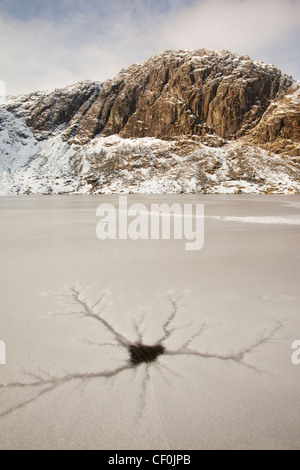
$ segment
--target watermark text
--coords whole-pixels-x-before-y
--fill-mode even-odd
[[[297,340],[293,342],[292,347],[295,351],[292,355],[292,363],[297,366],[300,365],[300,340]]]
[[[0,365],[6,365],[6,345],[4,341],[0,340]]]
[[[125,240],[129,239],[134,240],[185,240],[185,249],[189,251],[201,250],[204,245],[204,204],[183,204],[175,203],[171,205],[165,203],[161,204],[152,204],[149,210],[146,205],[137,203],[129,206],[127,196],[120,196],[118,208],[112,204],[102,204],[98,207],[96,216],[102,218],[97,225],[97,237],[101,240]]]
[[[137,468],[144,467],[150,467],[149,463],[150,464],[157,465],[161,465],[173,467],[184,465],[191,465],[191,455],[171,454],[160,454],[152,455],[151,459],[149,454],[143,452],[143,456],[124,456],[120,454],[116,454],[113,456],[109,457],[108,462],[109,465],[122,465],[133,466]]]

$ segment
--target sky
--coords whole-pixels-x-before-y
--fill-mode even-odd
[[[102,81],[113,77],[122,69],[134,63],[146,60],[154,54],[170,49],[225,49],[236,53],[249,55],[253,59],[271,63],[296,79],[300,79],[300,0],[0,0],[0,80],[5,82],[7,95],[14,95],[62,87],[84,80]]]

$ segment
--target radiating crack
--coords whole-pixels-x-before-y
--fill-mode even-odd
[[[27,405],[35,401],[42,396],[55,390],[69,383],[76,382],[78,381],[84,383],[87,381],[93,381],[99,379],[109,379],[133,367],[128,362],[112,371],[104,371],[97,373],[88,373],[86,374],[82,373],[65,375],[61,377],[49,376],[40,376],[33,374],[27,374],[28,377],[36,377],[36,380],[28,381],[13,382],[6,385],[0,385],[0,391],[16,389],[33,389],[37,391],[34,396],[5,410],[0,413],[0,417],[4,417],[14,411],[23,408]]]
[[[171,348],[167,346],[168,341],[176,331],[187,329],[192,323],[177,326],[180,311],[183,307],[182,300],[187,297],[187,293],[177,296],[171,294],[165,297],[169,305],[169,313],[162,324],[163,333],[154,344],[145,344],[142,337],[146,331],[145,326],[146,313],[139,322],[132,320],[132,325],[137,338],[137,342],[131,342],[125,335],[120,333],[106,317],[109,303],[105,292],[92,305],[84,299],[84,292],[73,286],[63,296],[71,300],[71,305],[77,308],[71,313],[60,313],[67,315],[71,315],[75,318],[86,318],[95,322],[112,336],[112,341],[95,342],[88,340],[84,340],[89,346],[114,349],[123,349],[127,354],[127,358],[121,361],[120,365],[109,370],[90,373],[65,373],[60,376],[54,376],[44,371],[23,373],[27,380],[4,384],[0,384],[0,392],[16,390],[27,390],[33,395],[7,408],[0,412],[0,419],[31,404],[43,396],[49,394],[66,385],[72,383],[77,384],[78,387],[97,380],[113,380],[122,373],[142,367],[143,377],[140,390],[141,416],[145,408],[149,382],[151,378],[150,372],[153,366],[167,383],[171,383],[164,372],[164,370],[174,376],[179,377],[171,368],[158,359],[165,356],[174,357],[195,357],[207,360],[216,360],[233,362],[257,372],[264,372],[244,361],[246,356],[254,352],[263,345],[274,342],[277,334],[283,327],[284,323],[279,321],[271,332],[262,332],[255,341],[241,350],[227,354],[221,354],[216,352],[202,351],[192,345],[210,328],[215,328],[220,325],[212,325],[205,322],[186,340],[176,348]]]

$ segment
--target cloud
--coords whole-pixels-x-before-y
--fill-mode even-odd
[[[10,2],[5,1],[7,8],[0,18],[1,39],[0,43],[1,79],[6,82],[8,94],[18,94],[41,89],[52,89],[88,79],[101,81],[114,76],[122,69],[137,61],[146,59],[156,51],[154,38],[157,28],[161,28],[163,20],[168,13],[160,7],[160,2],[153,0],[116,0],[112,2],[107,0],[99,1],[64,0],[52,2],[53,9],[49,11],[50,5],[48,1],[27,0],[26,3],[31,5],[31,9],[17,9],[18,0]],[[165,6],[172,3],[172,11],[176,11],[181,2],[167,0]],[[32,18],[28,17],[28,11],[32,11]],[[57,3],[61,9],[55,9]],[[16,10],[11,10],[14,3]],[[42,3],[44,8],[37,7]],[[37,6],[36,10],[33,9],[33,4]]]
[[[42,89],[51,89],[87,79],[102,81],[115,75],[123,68],[137,61],[145,60],[153,54],[169,48],[187,48],[196,49],[203,47],[222,49],[249,55],[253,58],[285,66],[283,71],[300,75],[299,56],[299,40],[300,4],[299,0],[168,0],[162,2],[158,0],[84,0],[21,0],[1,0],[3,9],[0,15],[1,40],[0,45],[1,74],[0,79],[6,82],[8,94],[17,94]]]
[[[210,44],[210,47],[218,49],[220,48],[251,53],[269,45],[275,40],[293,28],[300,25],[300,2],[292,0],[204,0],[191,7],[183,14],[167,25],[164,31],[164,41],[168,42],[172,47],[197,48],[204,44]]]
[[[160,35],[160,40],[163,45],[172,48],[180,48],[197,49],[201,47],[207,47],[213,49],[225,49],[235,52],[249,55],[256,59],[274,63],[278,66],[284,65],[286,73],[296,73],[300,79],[299,53],[300,5],[300,0],[204,0],[196,3],[164,27]],[[295,67],[294,57],[299,58]],[[289,55],[292,60],[286,60]]]
[[[4,38],[0,45],[1,69],[1,79],[5,80],[8,94],[15,94],[42,89],[51,89],[73,83],[84,79],[103,80],[118,73],[123,61],[119,56],[103,44],[96,41],[80,41],[76,34],[77,29],[74,25],[66,27],[57,27],[54,23],[41,20],[33,20],[25,24],[7,23],[0,19],[0,29]]]

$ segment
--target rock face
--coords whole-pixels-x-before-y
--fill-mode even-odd
[[[58,90],[51,93],[34,93],[12,100],[5,106],[7,110],[19,118],[25,118],[27,124],[37,136],[43,139],[47,138],[52,134],[60,130],[61,126],[65,127],[70,122],[74,116],[80,116],[82,120],[90,107],[98,97],[101,89],[101,83],[88,82],[82,82],[73,86]]]
[[[252,62],[248,57],[239,57],[224,51],[219,52],[203,50],[193,52],[168,52],[154,57],[140,67],[129,69],[127,81],[125,75],[125,85],[114,102],[110,116],[101,132],[109,134],[118,132],[125,137],[133,136],[138,137],[150,136],[162,138],[181,135],[202,135],[208,133],[214,133],[225,139],[234,138],[247,128],[255,124],[261,117],[271,101],[291,84],[291,79],[283,75],[274,67]]]
[[[254,137],[253,142],[262,145],[272,151],[280,154],[284,153],[291,156],[300,157],[300,85],[294,83],[290,88],[285,95],[282,95],[270,105],[260,122],[252,134]]]
[[[74,138],[81,143],[85,143],[99,135],[107,136],[117,134],[123,137],[147,137],[168,138],[173,136],[188,135],[202,136],[213,133],[225,139],[233,139],[244,134],[253,128],[261,119],[271,102],[286,92],[293,82],[292,78],[285,75],[273,66],[251,61],[248,57],[235,55],[225,51],[212,51],[201,49],[197,51],[170,51],[154,56],[146,62],[132,66],[127,70],[120,73],[117,77],[102,84],[85,82],[73,87],[45,95],[32,95],[24,98],[24,102],[21,107],[24,116],[27,112],[26,121],[33,131],[52,132],[59,126],[65,125],[64,139]],[[7,110],[19,115],[18,104],[7,105]]]
[[[275,67],[224,51],[201,50],[195,51],[167,51],[121,72],[118,76],[103,83],[85,82],[52,92],[32,94],[11,99],[0,107],[0,195],[15,194],[51,194],[128,192],[137,193],[229,193],[239,192],[260,193],[300,193],[300,137],[299,126],[300,106],[299,85]]]

